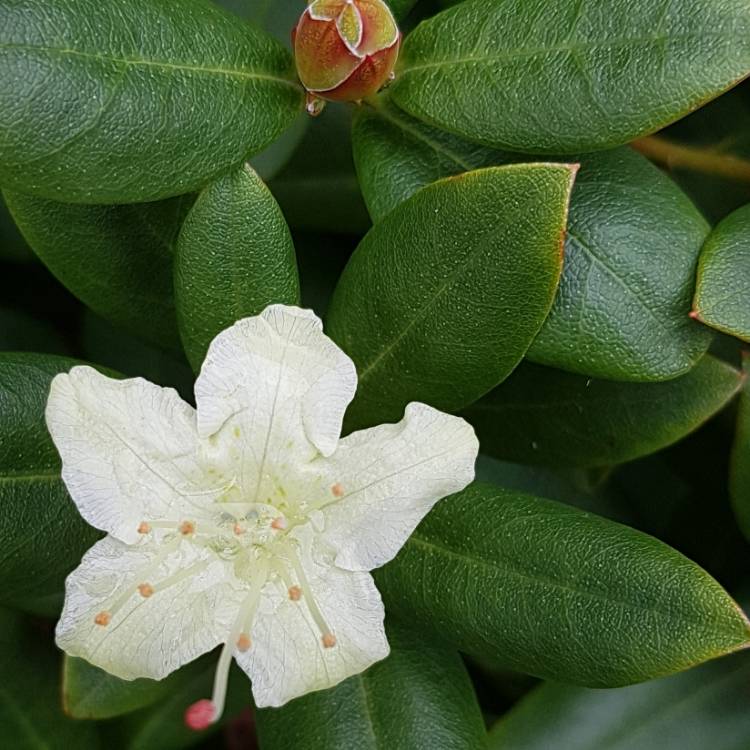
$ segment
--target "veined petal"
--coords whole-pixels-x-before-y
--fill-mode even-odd
[[[412,403],[407,406],[404,418],[398,424],[387,424],[354,433],[342,440],[333,456],[314,463],[341,497],[323,506],[324,522],[323,538],[337,550],[336,565],[351,570],[370,570],[384,564],[394,557],[418,524],[438,500],[461,490],[474,479],[474,466],[478,450],[478,443],[472,427],[461,418],[446,414],[421,403]]]
[[[109,378],[86,366],[77,366],[67,374],[57,375],[52,382],[46,413],[47,426],[63,461],[62,477],[83,518],[92,525],[126,542],[135,542],[139,537],[137,530],[140,521],[175,515],[189,502],[186,497],[197,491],[196,484],[201,482],[202,473],[196,462],[198,442],[194,410],[172,389],[159,387],[140,378],[121,380]]]
[[[359,673],[390,653],[383,625],[384,609],[379,593],[370,574],[311,564],[306,560],[306,572],[316,603],[335,637],[335,646],[327,649],[322,643],[320,630],[305,603],[305,594],[297,601],[290,600],[287,589],[278,581],[268,584],[263,593],[263,602],[252,629],[253,648],[244,653],[236,652],[235,657],[242,668],[251,678],[254,700],[258,707],[276,707],[306,693],[331,687],[351,676]]]
[[[380,0],[358,0],[358,7],[362,22],[363,32],[357,51],[360,55],[369,55],[394,45],[399,37],[399,29],[388,5]]]
[[[308,11],[311,17],[317,20],[335,20],[340,14],[346,3],[346,0],[313,0],[308,7]]]
[[[241,486],[246,498],[260,500],[277,480],[269,472],[309,461],[319,453],[329,455],[337,444],[344,413],[356,390],[356,372],[352,362],[322,331],[322,322],[310,311],[279,305],[267,307],[261,316],[243,319],[217,336],[211,344],[195,388],[198,413],[198,430],[201,436],[212,435],[225,425],[240,437]]]
[[[71,655],[80,657],[118,677],[129,680],[140,677],[161,679],[174,670],[213,648],[225,638],[242,598],[228,582],[228,564],[206,550],[184,541],[169,549],[164,546],[170,544],[127,545],[109,536],[93,546],[85,555],[80,566],[67,577],[64,609],[56,629],[56,641],[59,647]],[[152,587],[139,590],[139,585]]]

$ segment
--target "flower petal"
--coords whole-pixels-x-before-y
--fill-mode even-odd
[[[323,506],[324,524],[323,538],[337,550],[336,565],[351,570],[370,570],[384,564],[394,557],[421,520],[439,499],[461,490],[474,479],[474,466],[478,450],[478,443],[472,427],[463,419],[446,414],[421,403],[412,403],[407,406],[404,418],[397,424],[387,424],[354,433],[342,440],[333,457],[314,463],[321,468],[326,482],[337,489],[342,497]]]
[[[200,482],[202,473],[196,463],[197,435],[194,410],[172,389],[162,388],[142,379],[116,380],[105,376],[88,366],[77,366],[67,374],[57,375],[52,382],[46,410],[47,426],[63,461],[62,477],[71,496],[86,521],[126,542],[134,542],[139,538],[137,528],[140,521],[168,517],[177,513]]]
[[[304,596],[299,601],[291,601],[283,584],[277,581],[268,584],[264,590],[262,606],[256,617],[252,631],[252,648],[245,653],[235,652],[235,657],[242,668],[251,678],[254,700],[258,707],[277,707],[306,693],[331,687],[386,657],[390,651],[383,626],[384,610],[381,598],[369,573],[350,572],[333,567],[307,563],[305,568],[316,602],[336,639],[335,647],[324,648],[320,631],[305,605]]]
[[[211,649],[226,638],[242,598],[227,582],[227,564],[205,549],[184,540],[167,555],[163,545],[126,545],[108,535],[88,551],[79,566],[67,577],[65,604],[56,632],[56,643],[70,655],[80,657],[116,676],[128,680],[140,677],[159,679]],[[111,619],[107,625],[96,624],[95,619],[99,613],[110,613]],[[145,598],[138,590],[139,583],[153,586],[153,593]]]
[[[210,436],[226,425],[231,425],[233,433],[241,437],[240,484],[248,499],[259,499],[279,480],[271,476],[272,470],[306,463],[321,453],[329,456],[337,445],[344,413],[356,390],[356,372],[352,362],[322,331],[322,322],[310,311],[279,305],[269,306],[260,316],[241,320],[217,336],[211,344],[195,388],[198,411],[198,430],[201,436]]]

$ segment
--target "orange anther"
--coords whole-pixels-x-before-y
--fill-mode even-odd
[[[194,522],[185,520],[179,525],[178,530],[182,535],[187,536],[191,535],[195,533],[195,526]]]
[[[343,497],[344,493],[344,488],[342,484],[337,482],[338,483],[333,484],[331,488],[331,492],[335,497],[339,498]]]
[[[140,534],[146,534],[150,533],[151,529],[150,524],[145,521],[142,521],[137,528],[137,532]]]
[[[322,642],[324,647],[328,649],[334,647],[336,644],[336,637],[331,633],[327,633],[322,636]]]
[[[238,536],[239,536],[245,533],[246,529],[240,524],[239,523],[235,523],[233,529],[233,533]]]
[[[153,586],[148,583],[142,583],[137,586],[138,591],[142,597],[147,598],[153,595],[154,591]]]
[[[250,637],[246,633],[241,633],[238,638],[236,643],[237,649],[241,652],[245,652],[249,650],[252,644]]]
[[[299,601],[302,596],[302,591],[300,587],[295,585],[289,588],[288,591],[289,599],[293,601]]]
[[[112,617],[110,613],[106,611],[101,611],[95,616],[94,621],[96,625],[103,626],[107,626],[110,622]]]
[[[276,530],[284,530],[287,526],[286,519],[282,517],[277,517],[271,522],[271,527]]]

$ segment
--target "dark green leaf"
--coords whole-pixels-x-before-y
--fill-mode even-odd
[[[522,365],[502,386],[468,408],[464,415],[475,427],[484,451],[505,460],[556,465],[597,466],[624,462],[660,450],[684,437],[712,416],[734,396],[744,380],[738,370],[719,360],[706,355],[687,375],[661,383],[626,383],[593,379],[529,364]]]
[[[134,711],[152,704],[172,693],[179,685],[182,672],[176,672],[161,681],[142,679],[127,681],[118,678],[90,664],[83,659],[65,655],[63,663],[62,696],[64,711],[70,716],[77,719],[100,719],[109,718]]]
[[[51,355],[0,353],[0,500],[0,604],[46,615],[56,615],[62,602],[64,577],[80,562],[82,555],[100,534],[83,521],[69,497],[60,477],[60,460],[47,431],[44,414],[50,381],[55,375],[81,363],[75,360]]]
[[[700,256],[694,305],[695,313],[699,320],[716,329],[750,342],[750,204],[739,209],[723,220],[710,235]]]
[[[750,355],[745,355],[743,365],[745,380],[739,403],[734,444],[732,449],[730,469],[730,494],[734,511],[740,528],[748,539],[750,539],[750,370]]]
[[[0,194],[0,260],[17,263],[26,262],[34,259],[33,254],[21,235],[14,222],[7,208],[3,199],[2,194]]]
[[[221,720],[202,733],[187,728],[184,721],[185,710],[195,701],[209,697],[211,693],[217,654],[210,654],[182,668],[175,676],[166,699],[150,707],[124,717],[110,725],[109,729],[117,740],[117,746],[125,750],[180,750],[205,741],[207,735],[220,729],[230,719],[251,704],[250,681],[235,663],[231,668],[225,709]]]
[[[48,322],[17,309],[1,307],[0,312],[0,351],[38,351],[56,354],[68,354],[68,346],[57,330]]]
[[[561,0],[554,2],[519,0],[468,0],[422,23],[404,42],[400,69],[392,94],[399,105],[419,118],[466,137],[498,147],[535,153],[572,153],[615,146],[668,124],[721,93],[750,72],[750,9],[744,0],[641,0],[635,13],[630,0]]]
[[[750,682],[750,655],[742,654],[700,667],[683,674],[614,691],[593,690],[553,684],[545,684],[526,697],[497,723],[490,734],[490,750],[549,750],[553,748],[583,750],[726,750],[739,750],[750,746],[750,713],[747,709],[747,687]]]
[[[0,746],[9,750],[46,750],[74,748],[78,750],[94,750],[101,747],[95,726],[89,723],[77,722],[66,718],[60,705],[57,678],[59,667],[59,657],[51,643],[46,641],[45,633],[16,615],[0,610],[0,672],[3,676],[0,686]]]
[[[182,219],[193,198],[183,197],[157,203],[122,206],[81,206],[45,200],[21,193],[6,192],[5,196],[15,219],[35,252],[50,270],[70,291],[101,316],[122,328],[161,346],[174,349],[179,347],[172,288],[172,250]]]
[[[538,164],[491,168],[434,183],[415,194],[378,223],[362,241],[343,273],[330,307],[328,332],[354,360],[359,374],[359,392],[348,414],[349,426],[400,418],[405,404],[415,399],[451,412],[479,398],[512,371],[537,333],[552,304],[561,268],[561,248],[574,169],[566,165]]]
[[[179,327],[186,353],[195,369],[199,369],[211,340],[221,331],[243,317],[259,314],[268,304],[276,302],[294,304],[299,303],[299,285],[293,243],[281,210],[268,189],[251,168],[245,167],[218,180],[202,191],[187,217],[179,236],[175,258],[174,281]]]
[[[478,483],[440,502],[421,524],[394,561],[375,574],[388,609],[478,658],[489,658],[517,671],[592,687],[613,687],[663,676],[749,645],[750,624],[732,599],[705,571],[665,544],[638,531],[566,505]]]
[[[265,709],[257,713],[261,750],[379,750],[384,747],[405,750],[431,748],[442,750],[477,750],[485,745],[486,737],[483,722],[470,679],[458,654],[444,647],[427,644],[420,635],[396,626],[387,629],[392,655],[360,674],[350,678],[333,689],[316,692],[293,701],[280,709]]]
[[[641,156],[626,148],[577,158],[581,165],[571,199],[563,274],[556,301],[528,355],[534,361],[575,372],[620,380],[665,380],[688,371],[706,351],[711,335],[688,317],[698,256],[709,227],[690,201],[671,180]],[[427,183],[477,167],[520,159],[510,154],[479,146],[416,121],[385,100],[357,116],[354,132],[355,156],[364,194],[372,215],[377,220]]]
[[[48,198],[90,203],[123,203],[152,200],[191,192],[265,147],[290,124],[302,106],[302,92],[295,80],[291,56],[277,41],[205,0],[170,2],[136,0],[115,4],[91,0],[1,0],[0,7],[0,183],[5,186]]]

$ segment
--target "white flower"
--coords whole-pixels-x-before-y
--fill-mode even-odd
[[[410,403],[401,422],[364,430],[339,440],[343,415],[357,388],[353,362],[322,332],[322,323],[309,311],[274,304],[257,317],[244,319],[215,337],[195,386],[197,410],[181,400],[175,391],[139,379],[113,380],[84,365],[53,379],[46,414],[48,427],[63,460],[62,477],[83,518],[109,535],[88,550],[80,566],[67,578],[65,604],[56,632],[58,646],[124,679],[160,678],[222,643],[212,701],[200,701],[188,710],[187,723],[198,729],[221,715],[232,655],[250,678],[257,706],[278,706],[303,693],[330,687],[388,655],[382,602],[369,571],[391,560],[438,499],[462,489],[473,479],[478,444],[469,424],[421,403]]]

